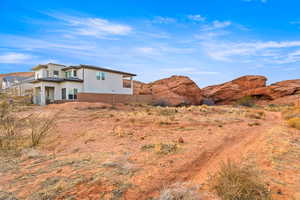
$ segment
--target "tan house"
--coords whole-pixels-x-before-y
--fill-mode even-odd
[[[44,65],[39,65],[32,68],[35,73],[35,77],[31,82],[33,90],[33,101],[35,104],[46,105],[46,104],[61,100],[76,100],[78,93],[112,94],[122,94],[133,95],[133,78],[135,74],[99,67],[88,65],[70,66],[66,66],[58,64],[49,63]]]

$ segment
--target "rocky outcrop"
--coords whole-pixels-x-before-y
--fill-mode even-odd
[[[147,84],[140,82],[135,81],[134,86],[134,93],[141,95],[152,95],[155,102],[159,104],[164,103],[174,106],[184,104],[188,104],[197,105],[201,104],[203,98],[201,89],[195,84],[192,80],[185,76],[172,76],[172,77],[160,80]]]
[[[261,88],[265,87],[267,78],[263,76],[244,76],[239,78],[219,85],[209,86],[203,89],[202,91],[205,98],[213,100],[215,103],[220,104],[229,104],[247,95],[247,92],[251,90],[254,91],[254,89]]]
[[[284,97],[291,96],[295,95],[300,94],[300,79],[295,79],[297,80],[288,80],[279,82],[272,84],[269,86],[253,89],[246,92],[244,93],[247,95],[252,96],[265,97],[269,99],[270,100],[275,100]]]

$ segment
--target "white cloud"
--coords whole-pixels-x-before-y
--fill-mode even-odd
[[[201,31],[211,31],[219,29],[224,29],[232,25],[232,22],[230,21],[222,21],[216,20],[214,21],[210,24],[209,24],[202,26]]]
[[[190,20],[203,22],[207,19],[206,18],[199,14],[195,15],[189,15],[187,16]]]
[[[282,64],[291,63],[300,61],[300,49],[295,51],[294,48],[300,48],[300,41],[286,41],[282,42],[274,41],[245,42],[232,42],[216,40],[209,41],[201,41],[207,55],[216,60],[223,61],[231,62],[236,61],[248,62],[255,61],[262,61],[267,63]]]
[[[0,63],[13,64],[22,63],[27,61],[33,58],[31,55],[21,53],[9,52],[10,53],[5,53],[1,55],[0,56]]]
[[[211,71],[206,71],[200,70],[196,68],[192,67],[187,67],[177,68],[173,67],[171,68],[165,68],[161,69],[161,72],[165,73],[178,74],[178,73],[180,74],[197,75],[214,75],[219,74],[219,72]]]
[[[242,1],[249,2],[259,1],[263,3],[267,3],[269,1],[267,0],[244,0]]]
[[[177,20],[174,18],[168,17],[156,16],[151,22],[155,24],[155,23],[158,24],[166,24],[175,23]]]
[[[65,25],[71,28],[68,32],[73,35],[94,36],[94,37],[115,36],[120,36],[127,35],[132,32],[132,28],[131,26],[118,23],[112,22],[108,20],[100,18],[84,17],[80,17],[60,14],[52,13],[48,13],[46,14],[56,19],[66,23]]]

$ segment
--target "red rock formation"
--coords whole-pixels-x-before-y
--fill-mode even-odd
[[[202,94],[201,90],[192,80],[185,76],[172,76],[172,77],[160,80],[147,84],[135,81],[134,86],[134,93],[142,95],[153,95],[154,101],[159,102],[164,102],[170,105],[176,106],[182,104],[191,104],[196,105],[201,104],[202,100]]]
[[[300,94],[300,79],[295,79],[297,80],[288,80],[275,83],[270,85],[270,86],[253,89],[246,92],[247,95],[254,96],[263,96],[267,97],[271,100],[273,100],[284,97],[293,95]]]
[[[265,87],[267,78],[263,76],[244,76],[237,79],[219,85],[209,86],[203,89],[203,95],[207,98],[211,99],[217,103],[220,104],[226,104],[231,103],[241,98],[247,94],[246,92],[257,88]]]

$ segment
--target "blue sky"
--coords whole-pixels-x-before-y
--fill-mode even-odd
[[[69,65],[75,64],[91,64],[131,72],[138,74],[137,79],[146,82],[152,81],[172,75],[185,75],[191,77],[201,87],[224,82],[243,75],[255,74],[267,76],[270,83],[282,80],[299,78],[300,46],[300,1],[294,0],[187,0],[90,0],[83,1],[75,0],[27,0],[0,0],[0,73],[19,71],[28,71],[34,65],[51,62]]]

